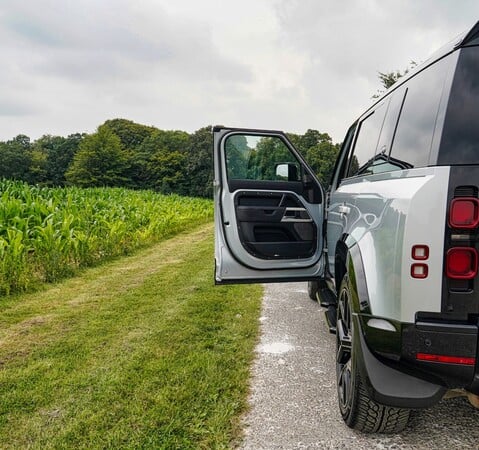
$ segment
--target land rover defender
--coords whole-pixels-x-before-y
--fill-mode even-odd
[[[411,409],[430,407],[452,391],[467,394],[473,403],[479,403],[478,329],[479,325],[479,21],[472,29],[441,49],[429,59],[396,83],[351,125],[343,142],[329,188],[322,187],[311,169],[283,132],[222,127],[214,127],[215,184],[215,280],[217,284],[266,282],[309,281],[310,292],[325,308],[328,325],[336,337],[337,386],[340,412],[347,425],[364,432],[399,432],[406,426]]]

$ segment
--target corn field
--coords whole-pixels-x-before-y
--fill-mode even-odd
[[[119,188],[47,188],[35,187],[19,182],[0,180],[0,296],[27,290],[40,282],[52,282],[71,275],[80,268],[90,266],[104,259],[127,254],[137,248],[175,234],[194,225],[211,220],[213,213],[212,201],[203,199],[182,197],[175,195],[166,196],[149,191],[135,191]]]

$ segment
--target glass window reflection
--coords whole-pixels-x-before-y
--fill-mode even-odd
[[[266,181],[300,181],[300,165],[283,140],[276,136],[267,136],[234,134],[227,138],[225,144],[225,152],[228,178],[233,179]],[[287,169],[287,177],[282,173]]]
[[[396,159],[411,167],[419,167],[428,165],[431,146],[439,106],[447,70],[446,59],[441,60],[409,80],[407,84],[407,91],[391,150],[391,156]]]

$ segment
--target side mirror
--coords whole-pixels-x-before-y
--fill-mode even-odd
[[[297,164],[291,163],[280,163],[275,165],[275,173],[278,180],[285,181],[299,181],[299,169]]]

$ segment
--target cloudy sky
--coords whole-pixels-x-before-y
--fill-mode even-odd
[[[475,0],[222,0],[0,0],[0,53],[2,60],[0,75],[0,141],[22,133],[34,139],[44,134],[66,135],[76,132],[93,132],[104,120],[119,117],[162,128],[192,131],[210,124],[276,129],[302,133],[310,127],[329,133],[335,141],[341,141],[348,125],[371,103],[371,97],[380,86],[376,72],[406,68],[411,60],[419,62],[479,20],[479,2]]]

